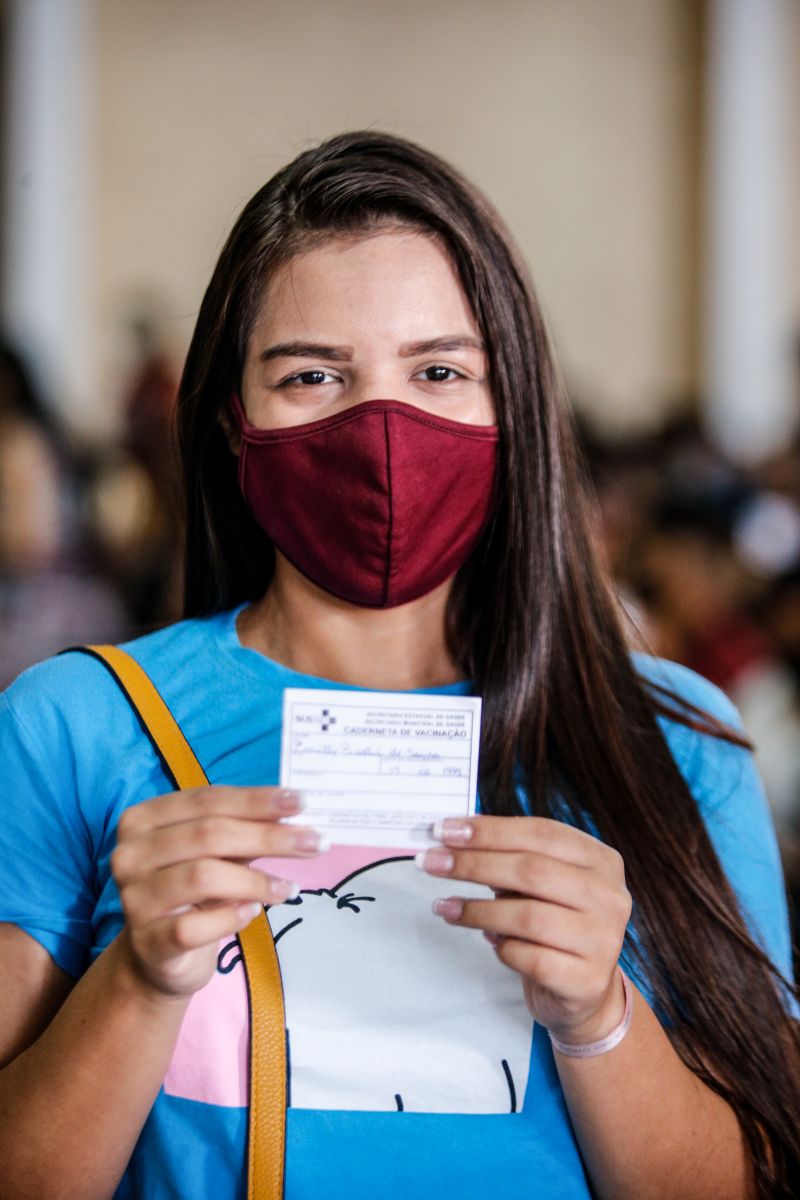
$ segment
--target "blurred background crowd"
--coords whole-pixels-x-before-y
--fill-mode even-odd
[[[796,923],[800,918],[800,441],[794,439],[773,455],[745,467],[735,465],[705,436],[695,407],[677,415],[652,434],[629,438],[612,437],[586,422],[579,423],[594,502],[596,540],[616,582],[633,648],[680,662],[711,680],[733,700],[755,748],[779,835]]]
[[[416,139],[460,166],[496,202],[531,265],[560,356],[592,488],[596,539],[617,584],[634,645],[684,663],[718,684],[734,700],[757,749],[796,907],[800,910],[800,221],[800,5],[788,0],[411,0],[401,8],[355,0],[136,0],[0,0],[3,219],[0,228],[0,688],[28,665],[73,643],[124,639],[180,616],[180,568],[169,432],[181,364],[203,288],[227,227],[251,192],[303,146],[342,129],[375,126]]]

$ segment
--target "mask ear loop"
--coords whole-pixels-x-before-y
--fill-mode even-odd
[[[247,421],[240,399],[235,395],[231,395],[226,404],[221,407],[217,417],[217,422],[227,443],[230,452],[237,461],[239,469],[247,444],[246,432],[243,426]]]
[[[237,392],[231,394],[228,403],[228,407],[240,429],[244,433],[254,428],[247,417],[242,402]]]

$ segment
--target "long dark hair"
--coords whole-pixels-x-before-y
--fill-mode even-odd
[[[201,306],[180,389],[178,427],[185,494],[185,614],[205,615],[263,595],[274,567],[273,547],[243,504],[235,466],[218,415],[240,382],[247,339],[269,275],[277,265],[318,239],[398,221],[437,235],[451,256],[486,343],[501,439],[500,496],[494,521],[451,591],[447,632],[453,652],[483,698],[481,801],[485,812],[520,814],[520,779],[536,814],[565,816],[616,848],[623,856],[635,913],[624,953],[647,977],[676,1049],[688,1066],[735,1109],[751,1151],[759,1197],[790,1197],[800,1175],[800,1035],[780,999],[781,977],[750,935],[697,808],[656,720],[666,715],[710,736],[729,736],[716,722],[639,678],[628,651],[611,591],[594,558],[581,499],[583,488],[560,379],[528,274],[502,224],[485,199],[442,160],[403,140],[371,131],[336,136],[285,167],[248,202],[225,245]]]

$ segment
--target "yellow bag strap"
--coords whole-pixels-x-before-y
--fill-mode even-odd
[[[238,936],[245,972],[249,1004],[250,1036],[248,1132],[248,1200],[279,1200],[283,1196],[287,1078],[284,1000],[278,958],[266,914],[263,910]],[[151,679],[135,659],[119,647],[97,645],[79,648],[105,663],[130,702],[177,790],[206,786],[209,781],[182,732]]]

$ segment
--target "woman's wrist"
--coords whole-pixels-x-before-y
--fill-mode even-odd
[[[108,965],[112,970],[111,986],[119,998],[158,1012],[171,1012],[182,1015],[191,999],[191,995],[173,994],[159,988],[148,979],[140,968],[132,949],[127,927],[123,927],[119,935],[112,941],[104,952]]]
[[[561,1030],[553,1028],[547,1029],[554,1048],[565,1054],[575,1057],[592,1057],[611,1049],[620,1042],[627,1032],[632,1014],[632,986],[624,975],[621,968],[616,968],[614,978],[604,1002],[590,1020],[579,1026]]]

